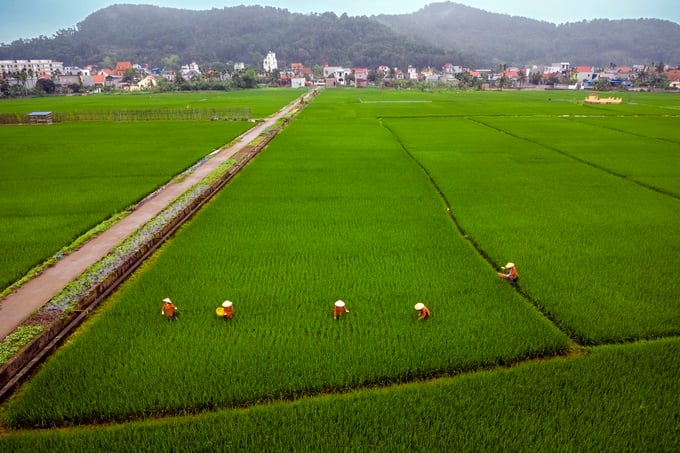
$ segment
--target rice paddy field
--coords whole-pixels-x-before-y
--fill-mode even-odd
[[[680,96],[651,93],[625,94],[623,106],[583,106],[583,92],[416,92],[412,91],[324,90],[276,139],[99,310],[2,409],[3,430],[0,447],[10,450],[107,450],[428,451],[673,451],[680,449],[680,279],[673,277],[674,259],[680,251],[680,116]],[[520,277],[516,288],[495,275],[508,260],[516,263]],[[159,315],[162,298],[171,297],[181,313],[174,323]],[[234,301],[235,317],[226,322],[214,313],[224,299]],[[413,304],[423,302],[432,310],[432,318],[418,322]],[[343,299],[350,311],[334,321],[333,301]]]
[[[131,206],[216,149],[228,143],[255,123],[244,121],[72,121],[44,126],[14,125],[0,126],[1,154],[0,180],[0,290],[5,288],[94,226]],[[34,111],[72,112],[93,110],[110,111],[143,109],[172,110],[184,105],[193,108],[210,108],[247,107],[256,115],[267,116],[294,99],[299,93],[265,90],[253,94],[233,93],[180,95],[174,96],[152,95],[69,97],[3,101],[0,105],[0,112],[24,114]]]

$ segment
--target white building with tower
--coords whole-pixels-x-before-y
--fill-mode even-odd
[[[263,62],[263,67],[265,72],[270,72],[274,71],[278,69],[277,61],[275,53],[271,51],[269,51]]]

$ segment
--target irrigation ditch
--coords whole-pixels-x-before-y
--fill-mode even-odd
[[[59,307],[48,318],[47,326],[0,368],[0,403],[10,397],[20,384],[27,380],[41,363],[62,344],[75,329],[82,324],[101,302],[109,296],[183,225],[188,221],[209,201],[243,168],[270,143],[273,139],[290,121],[293,116],[302,109],[308,100],[318,94],[318,90],[313,90],[286,108],[279,111],[280,119],[274,126],[264,131],[261,135],[234,154],[235,163],[212,179],[209,175],[204,181],[210,180],[178,207],[168,206],[172,213],[168,219],[162,218],[163,212],[147,223],[149,224],[160,218],[159,224],[152,233],[148,234],[129,251],[113,266],[108,269],[100,281],[95,282],[87,287],[77,295],[77,299],[67,307]],[[45,317],[44,311],[38,311],[29,318],[28,323],[33,318]],[[84,274],[84,279],[88,283],[94,281]],[[58,296],[45,306],[54,304]]]

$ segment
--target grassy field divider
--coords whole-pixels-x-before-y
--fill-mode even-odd
[[[230,159],[216,169],[202,181],[187,191],[157,216],[124,241],[108,255],[93,265],[49,302],[41,311],[58,312],[50,327],[39,332],[35,331],[35,337],[0,368],[0,401],[4,400],[29,374],[32,369],[60,345],[68,334],[85,320],[90,313],[124,281],[154,252],[206,203],[276,136],[281,127],[288,123],[289,117],[280,123],[280,128],[265,131],[262,137],[258,137],[258,144],[245,147],[238,160]]]

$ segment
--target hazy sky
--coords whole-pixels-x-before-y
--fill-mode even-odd
[[[0,7],[0,43],[9,43],[18,38],[33,38],[42,35],[50,37],[58,30],[74,27],[92,13],[109,5],[127,3],[150,4],[161,6],[198,10],[245,5],[273,6],[301,13],[332,11],[339,15],[346,13],[351,16],[386,14],[400,14],[414,12],[429,4],[438,2],[431,0],[285,0],[280,1],[264,0],[259,1],[237,0],[233,1],[217,0],[149,0],[145,1],[123,0],[118,1],[104,0],[46,0],[32,1],[20,0],[2,0]],[[680,24],[680,3],[676,0],[593,0],[585,2],[545,0],[459,0],[455,2],[491,12],[527,17],[559,24],[599,18],[613,19],[632,18],[652,18],[669,20]]]

